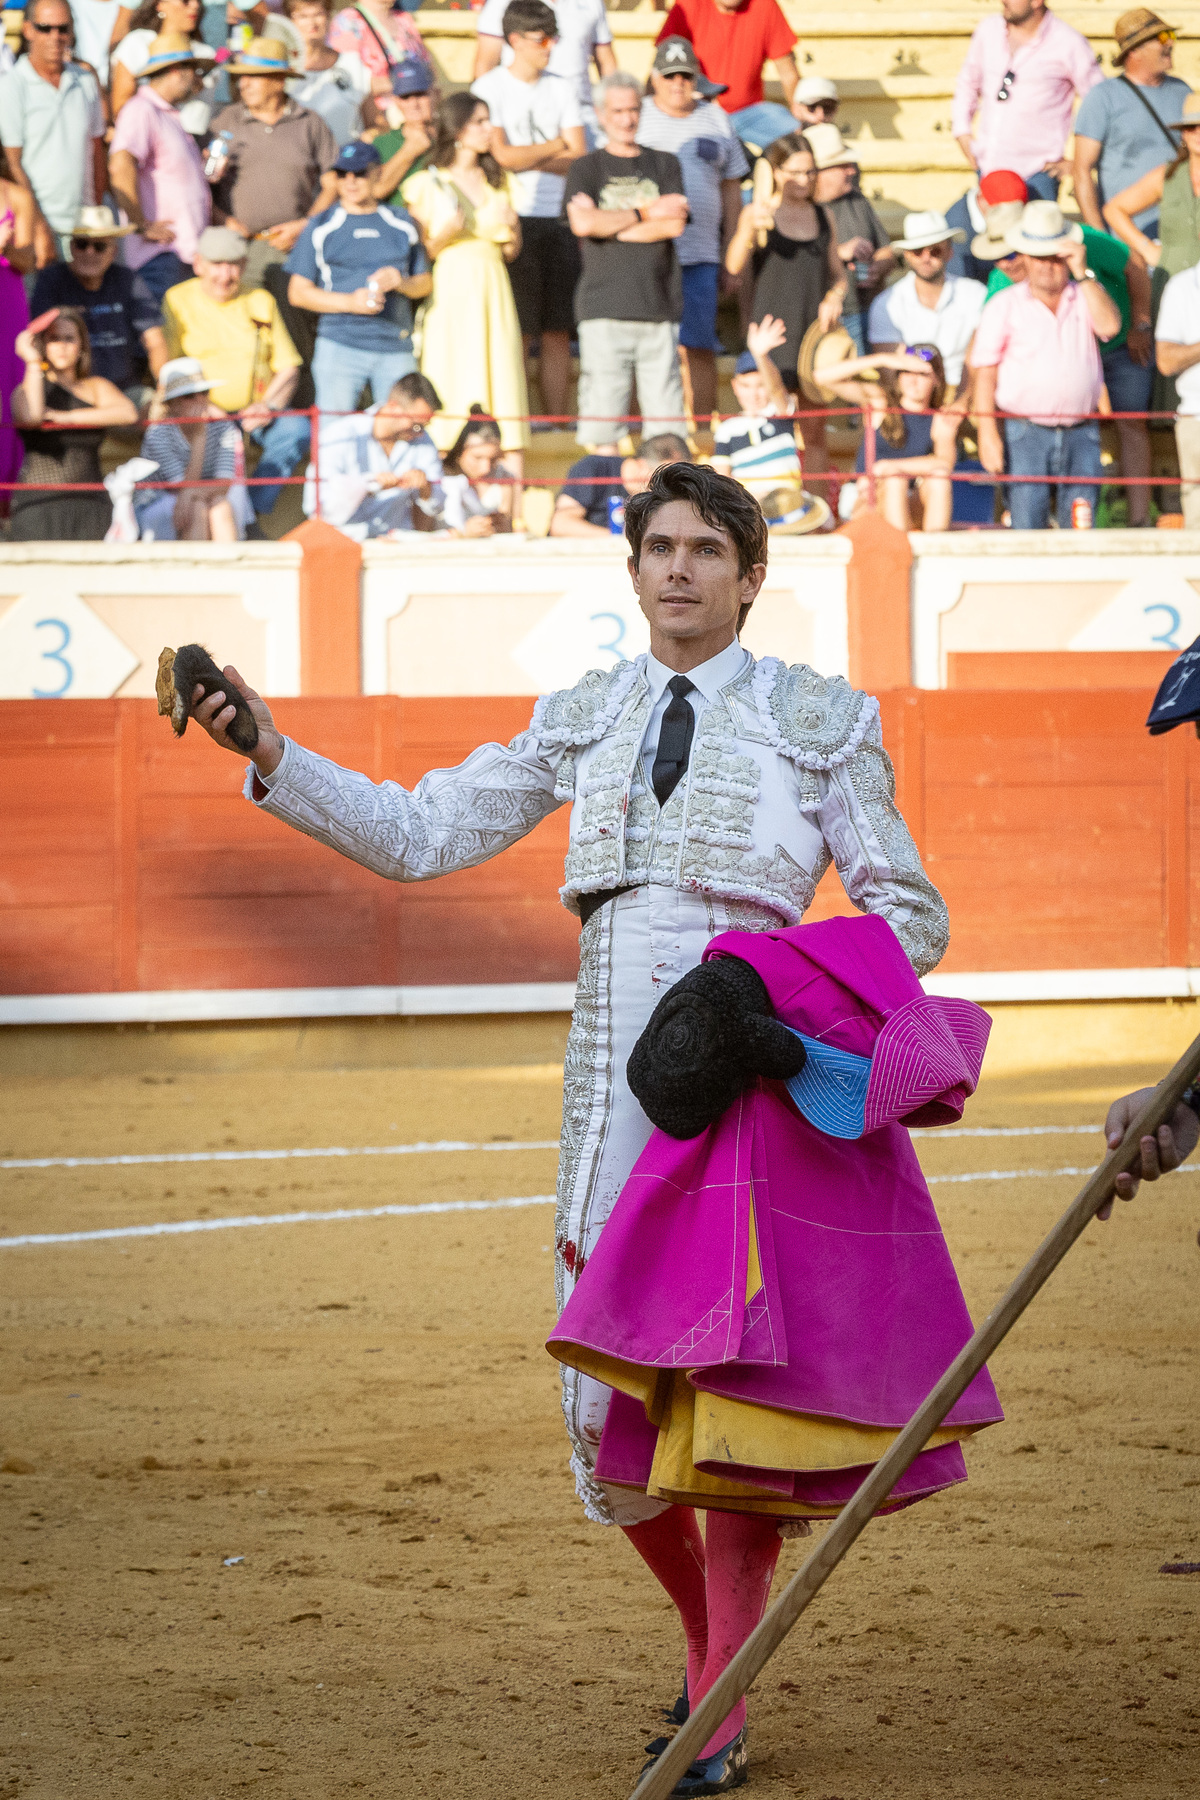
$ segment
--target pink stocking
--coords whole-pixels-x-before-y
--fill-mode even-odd
[[[716,1681],[764,1614],[781,1545],[777,1518],[709,1511],[706,1522],[706,1581],[708,1600],[708,1656],[697,1688],[689,1690],[692,1708]],[[746,1705],[743,1699],[718,1727],[699,1755],[709,1757],[736,1737],[746,1719]]]
[[[693,1510],[675,1505],[648,1521],[621,1528],[677,1606],[687,1642],[687,1687],[691,1702],[700,1684],[707,1654],[708,1634],[704,1542]]]

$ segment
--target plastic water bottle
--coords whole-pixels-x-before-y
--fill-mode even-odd
[[[204,164],[204,174],[207,180],[215,183],[221,179],[227,167],[232,137],[232,131],[224,130],[211,139],[207,147]]]

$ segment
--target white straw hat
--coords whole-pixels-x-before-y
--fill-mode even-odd
[[[1018,221],[1007,230],[1006,239],[1010,249],[1037,257],[1056,257],[1084,241],[1082,227],[1077,223],[1068,223],[1058,205],[1052,201],[1036,200],[1026,204]]]
[[[210,391],[212,384],[205,375],[201,362],[196,358],[178,357],[163,364],[159,372],[159,383],[163,399],[168,401]]]
[[[904,238],[892,242],[892,249],[912,251],[948,241],[962,242],[967,235],[963,229],[950,227],[944,214],[931,210],[922,212],[906,214]]]

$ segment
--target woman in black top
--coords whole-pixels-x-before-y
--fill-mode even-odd
[[[826,209],[812,202],[816,173],[812,148],[798,131],[778,139],[763,153],[774,174],[774,191],[770,200],[744,208],[726,254],[726,269],[736,276],[749,264],[754,281],[752,318],[757,324],[769,315],[784,320],[787,342],[770,354],[790,392],[798,392],[797,355],[805,333],[815,321],[827,332],[839,323],[847,287],[847,273],[837,254],[836,234]],[[805,474],[826,471],[829,466],[823,418],[804,418]],[[759,248],[755,235],[765,229],[766,244]]]
[[[112,518],[111,502],[105,492],[54,491],[55,484],[100,483],[99,447],[106,427],[136,423],[137,406],[107,379],[90,374],[90,338],[81,312],[65,307],[52,314],[44,330],[35,337],[28,329],[17,335],[15,348],[25,364],[24,379],[12,396],[12,416],[26,451],[18,480],[31,488],[28,493],[13,492],[10,503],[10,538],[15,541],[103,540]],[[75,428],[75,420],[92,429]]]

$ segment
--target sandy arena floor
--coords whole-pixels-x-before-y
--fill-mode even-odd
[[[683,1651],[674,1615],[619,1533],[585,1524],[566,1469],[553,1365],[540,1346],[552,1319],[551,1210],[535,1207],[5,1249],[0,1478],[5,1554],[0,1599],[0,1800],[161,1796],[165,1800],[213,1800],[249,1789],[287,1800],[414,1795],[623,1799],[678,1687]],[[1200,1577],[1159,1574],[1164,1562],[1200,1559],[1199,1173],[1177,1178],[1090,1232],[992,1365],[1010,1421],[974,1443],[969,1486],[870,1529],[763,1676],[752,1704],[752,1787],[761,1800],[974,1800],[1195,1794],[1200,1755],[1197,1661]],[[16,1080],[8,1084],[0,1152],[9,1157],[555,1137],[559,1070],[546,1066]],[[551,1193],[552,1150],[0,1172],[0,1234],[81,1230],[167,1220]],[[1080,1184],[1077,1176],[1028,1177],[933,1188],[975,1316],[981,1316]],[[991,1082],[967,1112],[976,1127],[1098,1121],[1108,1097],[1155,1070]],[[1056,1135],[923,1141],[930,1174],[1091,1166],[1100,1139]],[[803,1559],[800,1541],[784,1546],[781,1575]]]

